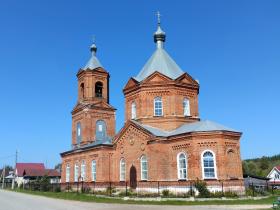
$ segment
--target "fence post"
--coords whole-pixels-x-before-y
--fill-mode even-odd
[[[79,192],[79,179],[77,182],[77,195]]]
[[[158,180],[158,196],[160,196],[160,184]]]
[[[112,184],[113,183],[109,182],[109,191],[110,189],[109,193],[110,191],[110,196],[112,196]]]
[[[193,196],[193,192],[192,183],[190,180],[190,195]]]
[[[126,183],[126,196],[128,196],[128,191],[127,180]]]
[[[83,184],[84,186],[84,181],[82,179],[81,186],[81,193],[83,193],[84,189]]]
[[[224,185],[223,181],[221,181],[222,185],[222,194],[224,197]]]
[[[253,196],[254,198],[255,194],[254,184],[252,183]]]
[[[268,180],[267,182],[266,180],[266,191],[269,192]]]

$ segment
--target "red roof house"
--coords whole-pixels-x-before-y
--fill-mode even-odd
[[[23,177],[24,175],[24,170],[45,170],[45,167],[43,163],[17,163],[16,166],[16,175],[19,177]]]
[[[38,177],[42,177],[46,176],[50,178],[50,182],[53,183],[58,183],[60,180],[61,173],[54,169],[46,169],[43,163],[17,163],[16,166],[16,181],[18,184],[19,185],[23,183],[27,183],[28,181],[37,179]]]
[[[53,169],[25,169],[23,173],[23,176],[26,177],[41,177],[45,176],[52,177],[60,177],[60,173],[57,170]]]

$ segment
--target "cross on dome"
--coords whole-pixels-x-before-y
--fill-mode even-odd
[[[161,19],[161,15],[159,11],[157,11],[156,15],[157,17],[158,25],[160,25],[161,21],[160,17]]]

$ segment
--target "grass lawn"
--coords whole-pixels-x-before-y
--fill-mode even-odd
[[[130,204],[139,204],[162,205],[244,205],[242,204],[247,205],[253,204],[251,205],[264,204],[272,204],[277,198],[277,196],[270,196],[270,197],[258,200],[246,199],[248,200],[223,200],[201,201],[178,201],[174,200],[162,201],[143,201],[125,200],[117,198],[109,198],[97,197],[93,195],[81,194],[80,192],[79,194],[72,192],[43,192],[37,191],[19,190],[15,190],[15,192],[25,193],[35,195],[43,196],[52,198],[70,200],[90,202],[103,203],[107,203]]]

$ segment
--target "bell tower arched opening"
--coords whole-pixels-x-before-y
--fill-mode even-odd
[[[98,81],[98,82],[95,83],[95,97],[100,98],[104,97],[102,95],[103,90],[102,92],[103,88],[103,83]]]

